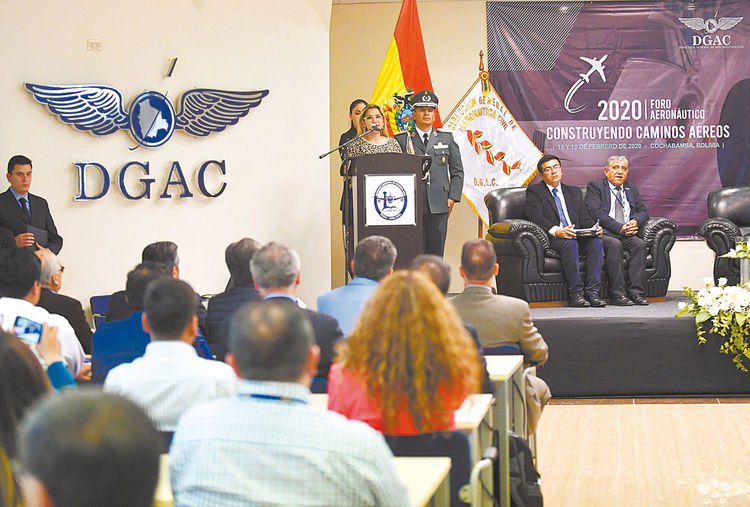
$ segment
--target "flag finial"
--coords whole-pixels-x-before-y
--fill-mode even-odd
[[[483,57],[483,50],[480,50],[479,55],[480,62],[479,63],[479,71],[481,72],[485,70],[484,68]]]

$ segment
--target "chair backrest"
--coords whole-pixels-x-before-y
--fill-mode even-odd
[[[387,443],[395,456],[430,457],[451,457],[450,483],[451,497],[451,505],[469,505],[459,500],[459,492],[462,486],[470,483],[471,469],[471,450],[468,437],[459,431],[452,432],[441,432],[429,433],[411,436],[404,436],[384,435]]]
[[[483,353],[485,356],[490,355],[523,355],[518,344],[507,344],[502,346],[489,347],[483,348]]]
[[[90,296],[90,304],[95,328],[97,328],[106,321],[106,317],[108,312],[109,302],[110,295]]]
[[[750,226],[750,186],[745,186],[741,187],[729,187],[714,191],[709,194],[707,200],[709,217],[714,218],[719,217],[727,219],[734,223],[740,227],[745,227]]]
[[[174,432],[168,431],[159,431],[161,439],[162,447],[162,453],[167,454],[169,453],[170,448],[173,438]]]
[[[526,187],[508,187],[495,189],[486,194],[484,200],[489,212],[490,220],[491,224],[508,219],[525,219]]]

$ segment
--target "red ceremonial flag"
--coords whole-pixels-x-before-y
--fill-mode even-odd
[[[381,106],[386,116],[386,124],[392,134],[409,129],[413,124],[412,111],[409,100],[414,93],[424,90],[433,90],[425,53],[416,0],[403,0],[398,20],[370,102]],[[440,116],[436,110],[435,128],[441,126]]]

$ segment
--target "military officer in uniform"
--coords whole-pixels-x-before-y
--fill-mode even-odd
[[[428,254],[443,256],[447,230],[448,218],[455,203],[461,200],[464,175],[459,148],[450,132],[434,128],[435,110],[438,105],[438,98],[432,91],[426,90],[413,95],[411,102],[414,109],[413,116],[416,124],[414,129],[399,133],[395,137],[404,153],[430,156],[432,160],[426,183],[427,196],[424,217],[424,223],[426,234],[426,249]]]

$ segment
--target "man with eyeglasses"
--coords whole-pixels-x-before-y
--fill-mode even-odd
[[[645,305],[649,304],[645,297],[645,278],[646,244],[637,234],[640,226],[648,220],[649,215],[636,187],[628,182],[628,160],[625,156],[617,155],[609,158],[604,169],[605,178],[588,183],[585,204],[590,213],[601,223],[604,233],[602,238],[605,252],[605,258],[610,284],[611,304],[620,306]],[[628,252],[627,281],[627,296],[625,274],[623,268],[623,251]]]
[[[461,201],[464,173],[459,148],[451,133],[433,127],[436,118],[435,111],[438,105],[438,98],[432,91],[426,90],[413,95],[411,103],[414,109],[413,114],[416,126],[409,131],[398,133],[395,137],[404,153],[430,156],[432,160],[426,184],[427,197],[424,218],[426,241],[426,253],[443,257],[448,219],[455,203]]]
[[[537,162],[537,169],[542,179],[539,183],[531,185],[526,189],[526,217],[532,222],[536,223],[548,232],[550,245],[560,255],[564,277],[567,283],[569,302],[571,307],[603,307],[607,304],[600,298],[601,272],[604,260],[601,228],[584,205],[582,193],[579,188],[563,184],[562,180],[563,172],[559,158],[553,155],[545,155]],[[585,255],[586,279],[582,281],[580,273],[580,252]],[[596,232],[594,236],[579,237],[576,230],[593,228]]]

